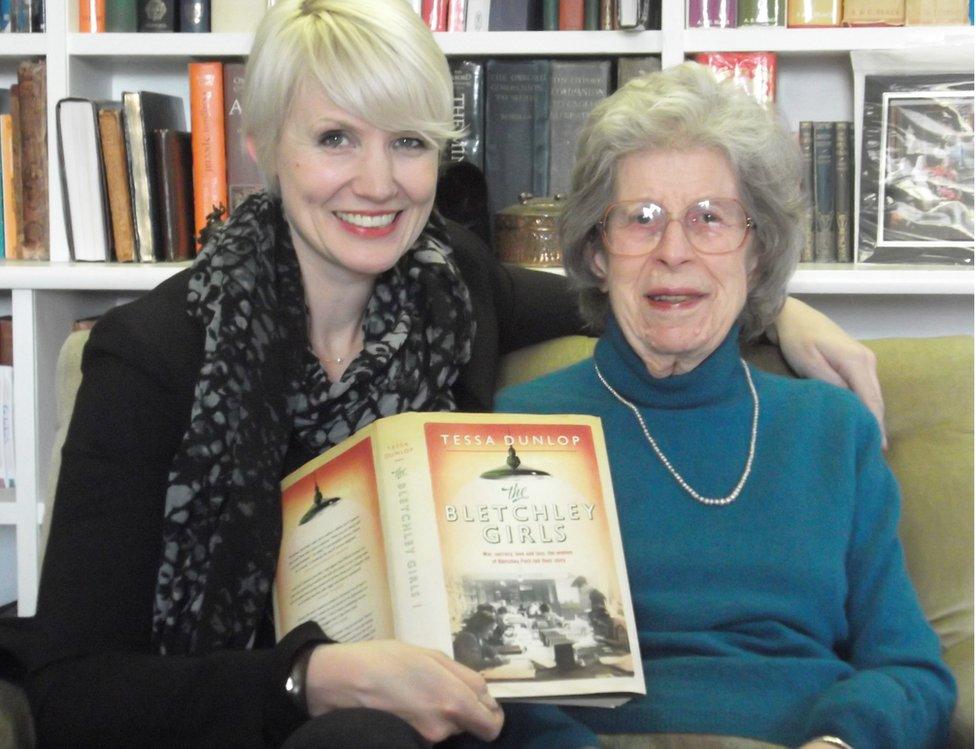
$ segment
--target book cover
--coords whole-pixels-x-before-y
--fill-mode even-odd
[[[15,168],[15,156],[13,140],[13,116],[9,113],[0,113],[0,165],[3,187],[3,227],[4,257],[14,259],[18,256],[20,215],[17,202],[17,193],[15,186],[19,173]]]
[[[467,0],[465,14],[465,31],[470,32],[489,31],[491,0]]]
[[[160,181],[160,200],[162,232],[162,253],[165,260],[178,261],[191,259],[194,255],[192,156],[190,133],[166,129],[152,131],[152,137],[155,141],[156,170]]]
[[[20,33],[39,33],[46,31],[46,14],[44,0],[12,0],[10,7],[10,31]]]
[[[175,0],[138,0],[138,9],[137,27],[139,32],[148,33],[161,33],[174,32],[177,27]]]
[[[905,0],[843,0],[841,22],[845,26],[900,26],[905,24],[905,16],[906,4]]]
[[[814,258],[816,263],[835,262],[837,258],[837,236],[835,220],[835,183],[834,122],[813,122],[813,186],[814,230]]]
[[[777,56],[772,52],[716,52],[696,54],[696,61],[711,68],[719,79],[731,78],[739,89],[751,95],[762,104],[768,106],[775,102],[776,90]]]
[[[483,62],[479,60],[452,59],[450,63],[454,95],[453,114],[455,127],[465,129],[466,133],[463,137],[450,141],[445,151],[445,159],[451,162],[468,161],[476,165],[479,169],[484,170],[485,126],[484,120],[485,94],[485,67]]]
[[[905,0],[905,25],[964,25],[972,22],[972,0],[967,4],[961,0]]]
[[[687,28],[735,28],[737,20],[737,0],[687,0]]]
[[[800,255],[800,263],[813,263],[815,258],[814,245],[813,172],[813,121],[799,121],[798,140],[802,162],[802,192],[805,202],[805,208],[803,230],[804,239]]]
[[[448,8],[446,24],[446,30],[450,32],[461,32],[465,31],[466,0],[448,0]]]
[[[112,236],[98,122],[98,105],[92,100],[80,98],[65,98],[56,104],[56,132],[65,224],[70,256],[75,261],[108,261],[112,259]]]
[[[46,65],[44,60],[21,62],[17,68],[20,129],[20,164],[22,184],[22,205],[23,217],[19,258],[31,260],[49,260],[48,145]]]
[[[210,0],[211,12],[211,31],[215,33],[253,33],[267,8],[267,0]]]
[[[841,22],[841,0],[787,0],[787,26],[792,27],[830,27],[839,26]]]
[[[431,30],[435,32],[447,31],[448,5],[448,0],[423,0],[422,5],[422,17],[424,21]]]
[[[228,202],[223,89],[223,65],[219,62],[190,62],[189,66],[190,104],[193,163],[194,228],[197,235],[204,229],[211,214],[226,218]]]
[[[135,234],[136,256],[140,262],[153,262],[162,259],[162,228],[160,219],[158,174],[152,166],[156,163],[155,146],[150,133],[156,129],[186,130],[183,103],[179,97],[150,91],[128,91],[122,93],[123,119],[126,152],[129,162],[129,182],[132,199]]]
[[[548,195],[549,112],[550,64],[548,60],[513,60],[491,59],[486,64],[485,147],[485,173],[489,194],[489,207],[491,215],[518,202],[520,193],[527,192],[539,196]]]
[[[617,704],[627,695],[644,693],[633,615],[600,420],[593,417],[446,413],[410,413],[381,419],[285,478],[282,483],[283,532],[273,597],[276,630],[280,636],[310,618],[318,622],[329,636],[339,641],[391,638],[439,650],[481,672],[498,698],[552,698],[566,702],[588,698],[597,704]],[[489,611],[493,642],[476,628]]]
[[[223,63],[223,95],[227,184],[227,194],[229,202],[229,210],[233,211],[247,196],[263,189],[263,183],[257,165],[247,151],[243,121],[242,103],[244,83],[244,63]]]
[[[115,261],[130,262],[135,260],[135,244],[131,196],[129,184],[128,165],[123,129],[121,103],[104,104],[99,107],[98,116],[102,158],[112,231],[112,243]]]
[[[210,0],[180,0],[179,31],[185,33],[210,33]]]
[[[587,117],[594,106],[610,93],[611,65],[610,60],[552,60],[550,71],[549,132],[550,150],[548,182],[550,195],[569,194],[578,138]]]
[[[786,0],[737,0],[737,26],[759,25],[770,26],[786,26]]]
[[[583,30],[585,27],[585,13],[584,0],[558,0],[558,30]]]
[[[106,0],[106,32],[127,33],[136,32],[138,28],[138,16],[136,4],[130,0]]]
[[[529,31],[542,29],[542,0],[495,0],[490,4],[489,19],[489,31]]]
[[[620,88],[633,78],[652,72],[657,72],[661,70],[661,61],[659,56],[622,56],[617,58],[616,73],[616,88]]]
[[[600,0],[584,0],[584,30],[599,30],[600,12]]]
[[[850,156],[853,143],[853,122],[838,121],[834,123],[835,191],[836,261],[847,263],[853,262],[852,202],[853,190],[853,175]]]
[[[78,31],[84,33],[96,33],[106,31],[106,0],[77,0],[79,7],[79,18]]]

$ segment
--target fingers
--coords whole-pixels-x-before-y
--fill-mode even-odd
[[[881,430],[883,448],[887,449],[888,444],[884,420],[885,408],[880,382],[878,378],[876,356],[868,347],[861,346],[857,357],[848,352],[844,355],[831,359],[828,363],[837,373],[842,380],[842,385],[852,390],[865,404],[875,417]]]
[[[480,674],[448,657],[439,651],[429,651],[431,655],[446,672],[460,683],[452,693],[460,702],[456,710],[450,709],[445,712],[454,713],[451,717],[460,730],[469,732],[486,742],[496,738],[502,727],[504,718],[500,705],[489,693],[487,683]]]

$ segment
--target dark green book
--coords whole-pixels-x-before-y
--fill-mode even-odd
[[[814,259],[818,263],[837,262],[837,235],[835,217],[836,183],[836,173],[834,149],[834,122],[813,122],[812,152],[813,160]]]
[[[610,60],[552,60],[550,72],[549,131],[549,193],[553,195],[569,193],[578,137],[591,109],[610,93],[611,65]]]
[[[803,229],[804,242],[801,248],[800,262],[811,263],[815,260],[814,245],[813,188],[813,123],[809,121],[800,121],[799,126],[798,139],[802,160],[802,191],[806,205]]]
[[[135,0],[106,0],[106,32],[129,33],[137,31],[137,9]]]
[[[584,0],[584,30],[599,30],[600,4],[600,0]]]
[[[853,262],[852,205],[852,197],[853,191],[851,162],[853,123],[844,121],[834,122],[835,188],[836,254],[837,261],[847,263]]]
[[[559,0],[542,0],[542,30],[551,31],[559,30]]]

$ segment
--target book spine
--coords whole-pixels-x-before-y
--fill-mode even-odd
[[[490,5],[489,27],[490,31],[525,31],[534,30],[542,27],[542,16],[543,8],[541,0],[499,0],[493,0]]]
[[[11,0],[0,0],[0,33],[8,33],[12,31],[11,26]]]
[[[13,366],[13,327],[11,315],[0,316],[0,365],[9,366]]]
[[[424,21],[431,30],[435,32],[442,32],[447,30],[448,0],[423,0],[422,9],[422,17]]]
[[[900,26],[905,24],[905,0],[844,0],[842,7],[842,14],[841,23],[845,26]]]
[[[479,169],[484,170],[484,145],[485,141],[484,122],[484,62],[472,60],[452,60],[451,67],[454,95],[453,114],[455,127],[466,129],[465,137],[452,140],[445,152],[446,160],[453,162],[467,161],[476,165]]]
[[[835,209],[837,262],[849,263],[853,261],[852,212],[852,174],[850,157],[853,127],[851,122],[839,121],[834,123],[835,187]]]
[[[190,133],[165,129],[153,130],[155,163],[160,185],[160,200],[163,254],[166,260],[174,261],[190,259],[194,256],[192,160]]]
[[[584,30],[599,30],[600,10],[600,0],[584,0]]]
[[[617,0],[600,0],[599,19],[599,30],[615,30],[617,27]]]
[[[558,26],[559,30],[583,30],[585,27],[585,13],[584,0],[559,0],[558,17]]]
[[[174,32],[176,28],[176,17],[175,0],[139,0],[138,11],[138,31],[148,33],[161,33]]]
[[[138,28],[138,17],[136,3],[131,0],[106,0],[106,28],[107,32],[126,33],[136,32]]]
[[[6,257],[10,259],[20,259],[23,240],[23,180],[21,134],[20,101],[20,86],[14,83],[11,87],[10,110],[10,131],[11,155],[10,162],[12,170],[12,176],[9,193],[12,197],[10,202],[12,209],[12,215],[8,214],[8,224],[12,233],[8,232],[5,250]]]
[[[687,7],[688,28],[735,28],[737,19],[737,0],[688,0]]]
[[[485,31],[489,31],[490,10],[491,0],[467,0],[465,14],[465,31],[474,32]]]
[[[188,33],[210,33],[210,0],[180,0],[179,32]]]
[[[225,132],[223,94],[223,71],[221,62],[190,62],[189,66],[190,98],[195,218],[195,232],[199,235],[206,225],[211,215],[222,218],[226,216],[228,201],[227,190]]]
[[[3,144],[4,132],[4,126],[0,120],[0,259],[5,258],[5,207],[4,196],[5,190],[4,165],[3,167],[5,149]],[[0,114],[0,118],[10,115]]]
[[[805,216],[803,230],[804,241],[801,249],[800,262],[805,263],[813,263],[815,258],[814,244],[813,177],[813,123],[809,121],[801,121],[799,125],[798,138],[801,155],[802,173],[802,191],[805,202]]]
[[[448,4],[446,24],[446,30],[450,32],[463,32],[465,29],[465,24],[466,4],[465,0],[449,0]]]
[[[47,92],[46,81],[46,65],[44,61],[25,61],[18,66],[18,76],[21,136],[21,164],[23,187],[23,238],[20,255],[21,259],[40,260],[49,260],[49,224],[47,122],[46,107]]]
[[[777,58],[776,53],[766,52],[718,52],[714,53],[701,53],[696,56],[696,61],[711,68],[719,79],[731,78],[738,88],[749,94],[762,104],[767,106],[775,102],[776,86]]]
[[[972,23],[972,0],[968,4],[962,0],[905,0],[905,24],[910,25],[963,25]]]
[[[79,32],[88,33],[106,32],[106,9],[105,0],[76,0],[79,4]]]
[[[8,113],[1,113],[0,118],[0,168],[2,168],[4,229],[4,257],[9,258],[17,258],[19,218],[16,201],[15,180],[19,173],[15,169],[15,159],[13,141],[13,128],[12,115]]]
[[[836,262],[836,244],[837,238],[835,220],[835,183],[834,128],[832,122],[813,122],[813,183],[814,205],[814,246],[815,262]]]
[[[841,21],[841,0],[787,0],[787,25],[791,27],[830,27],[839,26]]]
[[[608,95],[610,87],[610,61],[568,61],[552,60],[551,66],[549,109],[549,134],[550,152],[548,181],[550,194],[567,194],[570,190],[576,146],[585,121],[592,108]]]
[[[737,19],[737,26],[757,25],[770,26],[786,26],[786,15],[785,0],[738,0]]]
[[[100,108],[99,113],[99,127],[103,161],[109,205],[115,259],[120,262],[132,262],[135,258],[135,250],[131,195],[129,188],[127,159],[123,134],[121,109]]]
[[[494,59],[488,61],[486,68],[485,145],[485,174],[488,186],[490,215],[518,202],[520,193],[546,194],[545,180],[548,175],[548,122],[549,62],[545,60],[506,60]]]
[[[559,30],[560,6],[563,0],[542,0],[542,30],[549,31]]]
[[[136,257],[139,262],[156,262],[155,220],[155,195],[152,170],[149,163],[148,138],[143,120],[143,106],[140,92],[123,92],[123,120],[126,150],[128,161],[128,176],[132,204]]]
[[[215,33],[253,33],[267,8],[267,0],[210,0],[211,12],[211,31]]]
[[[10,31],[21,33],[37,33],[44,32],[46,28],[46,14],[44,0],[12,0],[10,7]]]
[[[247,149],[244,129],[242,103],[245,67],[243,63],[224,63],[223,75],[224,95],[224,114],[227,184],[227,193],[231,212],[248,196],[263,189],[263,183],[257,166]]]
[[[625,56],[617,58],[616,88],[620,88],[633,78],[652,72],[656,72],[661,70],[661,62],[659,57],[655,56]]]

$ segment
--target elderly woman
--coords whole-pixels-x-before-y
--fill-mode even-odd
[[[280,478],[378,417],[407,410],[490,409],[499,354],[520,345],[577,330],[579,323],[562,278],[499,266],[476,238],[432,216],[440,149],[453,136],[451,76],[444,56],[418,15],[403,0],[279,0],[262,19],[247,66],[244,105],[249,142],[269,187],[240,206],[189,268],[133,303],[108,312],[94,329],[83,358],[84,375],[66,442],[35,620],[0,623],[0,667],[27,685],[41,744],[106,746],[257,746],[307,743],[332,746],[411,745],[466,731],[485,739],[495,736],[503,720],[480,675],[440,654],[391,641],[335,644],[312,622],[274,641],[268,596],[280,545]],[[815,316],[793,307],[793,332],[779,328],[785,350],[814,353],[794,361],[802,370],[837,378],[819,359],[833,359],[841,375],[872,400],[876,381],[858,346]]]
[[[495,406],[503,411],[593,414],[601,417],[608,442],[648,694],[614,710],[509,707],[501,741],[521,747],[627,746],[788,746],[892,749],[942,746],[955,689],[908,579],[897,535],[898,488],[883,459],[878,425],[861,403],[839,388],[755,372],[740,358],[740,339],[754,337],[780,308],[800,247],[801,205],[798,152],[789,134],[749,97],[716,80],[706,68],[689,63],[632,82],[594,109],[585,129],[561,228],[568,271],[580,289],[583,313],[606,326],[591,359],[499,395]],[[650,734],[692,734],[677,745]]]

